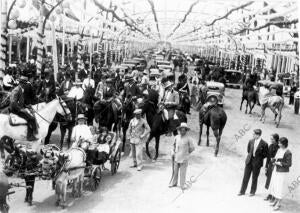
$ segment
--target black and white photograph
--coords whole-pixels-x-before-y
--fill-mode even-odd
[[[300,213],[300,83],[299,60],[299,0],[22,0],[0,0],[0,213],[213,213]]]

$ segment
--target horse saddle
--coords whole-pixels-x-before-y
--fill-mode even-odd
[[[9,115],[9,124],[12,126],[14,126],[27,125],[28,122],[24,119],[15,114],[11,113]]]

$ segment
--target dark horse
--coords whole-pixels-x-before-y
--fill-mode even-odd
[[[158,108],[156,104],[155,104],[151,101],[147,100],[146,99],[142,105],[141,106],[143,115],[144,114],[146,114],[146,118],[151,130],[149,137],[146,143],[146,153],[150,159],[151,155],[149,151],[149,144],[153,137],[154,139],[155,137],[155,147],[156,153],[154,158],[152,159],[156,160],[158,158],[159,150],[159,146],[160,136],[163,134],[167,133],[167,129],[168,127],[166,123],[163,118],[162,112],[158,112]],[[180,124],[182,122],[187,122],[187,118],[185,114],[184,113],[180,111],[176,111],[176,115],[177,115],[179,119],[178,120],[174,120],[172,121],[169,129],[173,132],[174,135],[178,134],[177,133],[176,129]]]
[[[255,91],[252,87],[252,89],[244,89],[242,94],[242,98],[240,108],[241,111],[242,109],[242,108],[244,100],[246,100],[247,101],[246,106],[245,112],[247,115],[248,105],[250,109],[249,114],[253,113],[252,112],[252,108],[253,109],[256,103],[258,103],[258,96],[256,90]],[[251,103],[253,103],[252,105],[251,107]]]
[[[0,212],[7,213],[8,213],[9,207],[7,203],[7,196],[9,188],[8,179],[6,175],[2,172],[2,167],[0,170]]]
[[[223,108],[217,105],[216,105],[209,107],[207,110],[205,106],[202,106],[199,112],[199,126],[200,124],[199,138],[198,145],[202,144],[201,143],[201,139],[203,126],[204,123],[207,127],[207,146],[209,146],[209,127],[213,128],[212,129],[217,142],[216,144],[215,151],[215,156],[217,156],[219,149],[219,145],[221,138],[221,136],[227,120],[227,116]]]
[[[4,172],[7,176],[11,176],[15,174],[19,177],[23,178],[25,181],[26,187],[25,185],[26,190],[25,201],[30,205],[32,205],[32,197],[35,183],[35,179],[37,175],[39,160],[37,153],[29,151],[25,148],[19,145],[15,145],[14,141],[11,137],[3,136],[0,141],[1,153],[5,149],[9,154],[5,160],[5,165]],[[5,157],[4,153],[0,156],[3,158]],[[1,198],[1,191],[0,196]],[[1,199],[0,202],[1,204]]]
[[[118,131],[118,125],[120,124],[119,119],[119,117],[121,113],[121,111],[116,110],[113,106],[113,100],[110,101],[100,100],[94,104],[93,110],[94,108],[95,119],[96,121],[99,125],[99,127],[106,127],[109,131],[114,127],[113,131]]]

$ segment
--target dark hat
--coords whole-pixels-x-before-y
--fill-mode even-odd
[[[255,134],[260,135],[262,134],[262,130],[260,129],[255,129],[254,132]]]

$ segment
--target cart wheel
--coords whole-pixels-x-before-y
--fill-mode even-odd
[[[121,156],[121,152],[120,149],[117,149],[116,153],[112,160],[111,161],[111,174],[114,175],[117,171],[119,167],[120,163]]]
[[[96,191],[99,186],[101,179],[101,170],[99,166],[98,166],[96,167],[92,170],[92,172],[90,178],[90,185],[91,191]]]

